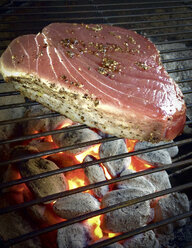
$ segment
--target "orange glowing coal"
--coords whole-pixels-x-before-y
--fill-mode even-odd
[[[85,151],[79,154],[75,155],[76,159],[81,163],[82,163],[84,159],[87,155],[91,155],[98,159],[99,159],[99,148],[101,144],[98,144],[94,145],[89,148]]]
[[[81,187],[86,185],[85,180],[85,175],[83,169],[79,169],[77,170],[68,172],[66,175],[66,177],[68,182],[69,190]]]
[[[112,178],[105,166],[101,163],[102,164],[100,164],[104,172],[106,179],[110,180]]]
[[[132,156],[131,159],[131,163],[129,167],[129,169],[133,170],[138,172],[141,171],[155,167],[149,164],[145,161],[135,156]]]
[[[135,156],[132,156],[131,159],[131,163],[129,167],[127,168],[138,172],[141,171],[151,168],[153,168],[153,166],[149,164],[145,161]],[[126,139],[126,143],[128,152],[133,152],[135,146],[138,141],[139,140],[132,140]]]
[[[91,229],[93,238],[96,240],[103,238],[103,233],[101,227],[100,228],[101,222],[101,215],[97,216],[91,218],[87,220],[86,219],[86,223],[90,226],[88,227],[92,227],[89,229]]]
[[[56,127],[58,128],[55,129],[61,129],[68,126],[72,126],[73,124],[73,123],[70,119],[66,119],[63,123]]]

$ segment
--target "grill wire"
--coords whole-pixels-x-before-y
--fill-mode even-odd
[[[58,0],[54,1],[48,0],[31,1],[27,0],[14,0],[10,1],[4,0],[0,10],[1,15],[0,36],[0,55],[12,39],[20,35],[39,32],[45,26],[52,22],[102,23],[128,28],[136,31],[153,40],[156,45],[181,43],[185,43],[187,47],[165,49],[160,51],[160,55],[176,52],[184,52],[192,50],[192,13],[190,1],[143,1],[135,0],[129,1],[123,0],[118,3],[114,0],[83,0],[79,1],[75,0],[66,1]],[[9,212],[52,200],[69,195],[117,182],[156,172],[170,169],[174,172],[181,168],[188,168],[192,165],[191,151],[175,158],[173,164],[154,168],[121,177],[115,178],[75,189],[51,195],[20,204],[0,209],[0,214],[10,213]],[[42,234],[89,218],[98,215],[120,208],[179,191],[184,191],[192,188],[192,182],[188,182],[162,191],[157,192],[92,212],[51,226],[34,231],[6,241],[0,240],[0,247],[8,247]],[[136,151],[113,156],[89,162],[77,164],[73,166],[52,171],[0,184],[0,190],[16,185],[57,174],[74,170],[88,166],[144,153],[174,146],[176,145],[182,148],[184,146],[190,147],[192,143],[192,138],[181,135],[172,143],[170,143]],[[162,221],[148,225],[89,246],[93,248],[105,246],[132,236],[158,227],[192,215],[192,211],[190,211]],[[0,161],[0,166],[5,166],[30,159],[95,144],[119,140],[115,137],[109,137],[61,148],[54,149],[18,158],[5,161]],[[3,140],[0,140],[0,145],[11,144],[35,138],[87,128],[84,124],[60,129]],[[11,119],[0,121],[0,126],[26,122],[48,118],[54,118],[61,115],[53,112],[52,113],[36,116]],[[0,106],[0,110],[5,110],[23,107],[29,108],[40,104],[26,99],[26,103],[4,104]],[[163,60],[164,64],[191,60],[192,57],[188,56],[181,57]],[[190,64],[186,67],[168,70],[169,74],[174,73],[190,72],[192,68]],[[0,97],[20,95],[18,91],[0,92]],[[187,77],[178,81],[180,85],[186,83],[192,83],[192,78]],[[184,96],[192,93],[192,86],[191,89],[183,91]],[[189,128],[192,123],[192,120],[188,118],[186,124]],[[192,108],[192,104],[187,102],[187,109]],[[1,78],[0,85],[5,83]]]

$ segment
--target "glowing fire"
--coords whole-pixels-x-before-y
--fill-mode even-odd
[[[83,169],[79,169],[77,170],[68,172],[66,175],[67,181],[68,181],[68,185],[70,190],[73,189],[84,186],[86,185],[85,180],[85,175]]]
[[[138,172],[144,170],[151,168],[153,168],[153,166],[149,164],[145,161],[135,156],[132,156],[131,159],[131,163],[128,168],[129,169],[133,170]],[[126,143],[128,152],[133,152],[136,144],[139,141],[137,140],[132,140],[126,139]]]
[[[93,230],[93,235],[96,240],[99,239],[101,239],[103,237],[103,233],[101,228],[100,227],[101,222],[100,217],[102,216],[98,215],[100,216],[96,216],[87,220],[86,222],[91,228],[92,226],[91,230]]]
[[[84,159],[87,155],[91,155],[98,159],[99,157],[99,150],[100,144],[96,144],[98,145],[94,145],[89,148],[85,151],[77,155],[75,155],[76,159],[81,163],[82,163]]]
[[[70,119],[66,119],[63,123],[58,126],[57,125],[57,129],[61,129],[65,127],[73,125],[73,123]]]
[[[95,241],[96,240],[101,239],[106,237],[111,238],[116,236],[120,234],[118,233],[112,233],[104,234],[101,228],[101,215],[97,216],[89,219],[84,222],[89,226]],[[86,181],[86,177],[83,169],[77,169],[79,170],[71,171],[67,172],[65,176],[68,182],[69,190],[70,190],[81,187],[87,185]],[[70,155],[75,157],[75,158],[79,163],[83,163],[84,160],[87,155],[91,155],[97,159],[100,159],[99,154],[99,149],[101,144],[97,144],[90,147],[85,151],[75,155]],[[129,169],[131,169],[135,171],[139,171],[147,169],[153,167],[153,166],[138,158],[139,157],[132,156],[131,159],[131,163],[129,167]],[[129,152],[133,152],[135,146],[138,141],[136,140],[131,140],[125,139],[127,148],[128,153]],[[71,120],[67,119],[63,122],[63,123],[58,126],[57,129],[65,128],[74,124]],[[110,174],[103,164],[102,163],[100,164],[104,172],[106,179],[109,180],[112,178]],[[48,136],[39,138],[37,139],[42,139],[48,142],[53,142],[52,136],[50,135]],[[85,191],[91,193],[92,195],[92,191],[88,190],[90,191]],[[39,131],[35,131],[36,134]],[[53,205],[54,202],[50,204]]]
[[[112,178],[105,166],[101,163],[102,164],[100,164],[103,169],[106,179],[110,180]]]
[[[151,168],[152,168],[154,167],[143,160],[135,156],[134,156],[132,157],[131,158],[131,165],[130,163],[129,169],[131,169],[138,172],[141,171]]]

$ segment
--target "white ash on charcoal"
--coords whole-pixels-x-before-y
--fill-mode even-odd
[[[25,108],[24,107],[20,107],[18,108],[11,108],[3,110],[0,110],[0,121],[9,120],[16,119],[14,118],[19,118],[23,117],[25,112]],[[17,134],[16,132],[17,124],[13,123],[9,124],[11,125],[0,126],[0,140],[3,139],[7,139],[14,135],[14,138]],[[10,96],[0,97],[0,106],[4,105],[21,103],[25,103],[25,100],[23,96],[21,95],[14,95]],[[15,88],[10,84],[1,84],[0,91],[0,93],[10,92],[11,91],[15,91]],[[3,134],[5,134],[5,138],[4,136]],[[1,136],[2,134],[3,136],[3,137]]]
[[[153,165],[159,165],[157,166],[163,165],[172,164],[171,156],[176,156],[178,153],[178,147],[176,146],[173,147],[168,149],[160,149],[162,150],[157,149],[156,151],[143,153],[136,156],[144,160]],[[153,147],[155,147],[159,145],[166,144],[166,142],[161,142],[154,144],[149,142],[145,142],[137,142],[135,146],[135,151],[139,151],[139,150],[148,148]]]
[[[100,202],[90,194],[88,193],[78,193],[72,195],[61,198],[56,201],[53,206],[53,209],[56,214],[62,218],[66,219],[70,219],[75,217],[95,211],[100,209]]]
[[[104,247],[105,248],[124,248],[124,246],[123,246],[119,243],[115,243]]]
[[[154,207],[155,214],[154,221],[155,222],[161,221],[161,220],[175,216],[186,212],[190,210],[189,201],[187,195],[183,193],[173,193],[171,194],[170,194],[165,197],[159,199],[156,203]],[[187,223],[187,219],[182,219],[180,220],[161,227],[155,229],[155,232],[158,233],[168,234],[172,232],[175,228],[183,226]]]
[[[44,139],[35,139],[31,141],[31,143],[30,141],[28,145],[35,147],[39,152],[42,152],[54,149],[55,148],[56,148],[55,144],[52,142],[44,141]]]
[[[141,190],[145,192],[145,194],[150,194],[155,192],[155,188],[153,184],[143,176],[140,176],[138,177],[122,181],[117,183],[117,188],[122,189],[136,189]],[[132,170],[128,169],[124,171],[123,171],[120,176],[123,176],[128,175],[134,173],[136,173]]]
[[[31,120],[27,122],[24,122],[22,128],[23,126],[23,134],[26,135],[32,134],[38,132],[42,132],[54,130],[60,128],[60,126],[65,125],[63,124],[71,125],[74,123],[69,119],[64,116],[60,116],[56,117],[44,118],[36,120]],[[41,105],[36,105],[38,106],[33,106],[25,113],[25,117],[33,117],[48,114],[52,113],[51,112],[48,108],[44,107]]]
[[[23,157],[34,154],[38,153],[40,151],[37,148],[31,145],[17,145],[19,146],[15,146],[12,150],[10,156],[11,160],[12,159]]]
[[[16,212],[12,212],[2,215],[0,215],[0,236],[5,240],[15,238],[26,233],[27,233],[31,232],[35,230],[33,225],[25,218],[19,213],[15,211]],[[30,239],[28,240],[18,244],[13,245],[12,247],[15,248],[21,248],[25,247],[30,248],[38,248],[42,247],[41,241],[40,241],[39,237],[34,237],[36,238]],[[1,196],[0,207],[1,208],[3,208],[8,206],[8,204],[5,199]]]
[[[68,187],[67,182],[64,175],[62,174],[58,174],[51,176],[47,177],[28,182],[27,184],[36,197],[44,197],[53,194],[61,192],[67,190]],[[24,163],[22,163],[19,169],[22,176],[22,177],[26,177],[40,174],[46,172],[59,169],[55,163],[46,159],[40,158],[34,158],[36,159],[31,159]]]
[[[124,248],[124,246],[117,242],[106,246],[103,246],[103,248]],[[100,239],[100,240],[97,241],[99,242],[103,240],[104,239]],[[96,241],[95,243],[97,243]]]
[[[106,179],[104,172],[102,168],[99,164],[95,164],[97,165],[90,166],[85,168],[84,170],[85,174],[87,177],[88,182],[91,184],[93,184],[101,181],[105,181]],[[93,192],[97,197],[101,198],[109,191],[109,187],[108,185],[104,185],[104,186],[92,189]],[[94,160],[95,159],[91,156],[89,155],[87,156],[86,156],[83,162],[89,162]]]
[[[41,224],[44,224],[49,225],[57,223],[61,221],[62,219],[58,217],[54,211],[53,212],[52,206],[48,205],[41,204],[37,204],[30,207],[26,208],[27,213],[30,218],[31,218],[35,221]]]
[[[87,246],[91,240],[88,227],[84,224],[78,223],[68,226],[64,227],[58,230],[57,235],[57,239],[58,247],[61,248],[83,248]]]
[[[103,214],[101,225],[103,231],[108,232],[116,232],[114,233],[125,232],[130,231],[143,226],[147,224],[151,218],[152,212],[149,201],[145,201],[145,202],[134,204],[130,206],[115,210],[104,215]],[[146,194],[142,191],[144,190],[134,189],[122,189],[118,190],[115,190],[107,193],[103,198],[101,204],[102,208],[103,208],[114,205],[115,204],[120,204],[120,203],[125,201],[134,199],[138,197],[144,196]]]
[[[122,154],[128,152],[127,149],[124,139],[120,139],[114,141],[102,143],[100,147],[99,154],[101,159],[102,158],[109,157]],[[129,166],[131,162],[131,158],[129,157],[125,157],[127,158],[124,158],[112,161],[106,162],[103,163],[113,178],[117,176],[124,170],[129,167]]]
[[[26,109],[23,107],[18,107],[20,108],[11,108],[3,110],[0,110],[0,121],[11,120],[17,118],[22,118]],[[17,137],[18,133],[18,124],[16,123],[12,123],[8,125],[1,125],[0,128],[0,140],[6,140],[15,137]],[[2,106],[10,104],[24,103],[25,101],[24,97],[21,95],[11,95],[13,96],[8,96],[0,97],[0,106]],[[4,145],[0,145],[0,157],[1,161],[4,161],[9,159],[10,151],[10,144],[6,144]],[[0,93],[10,92],[11,91],[15,91],[15,89],[13,85],[9,84],[1,84],[0,91]],[[3,174],[6,170],[6,166],[0,166],[0,183],[2,180],[2,176]]]
[[[166,171],[159,171],[161,172],[157,172],[149,174],[145,176],[144,177],[153,184],[157,192],[158,191],[159,191],[171,188],[171,185],[168,174]]]
[[[88,128],[85,128],[85,129],[69,131],[65,133],[63,133],[52,135],[53,141],[60,147],[65,147],[78,144],[85,142],[88,142],[94,140],[98,140],[102,138],[95,132]],[[88,149],[90,146],[86,147],[84,147],[71,150],[68,151],[68,152],[76,154],[84,151]]]
[[[147,248],[145,247],[152,248],[160,248],[160,245],[158,240],[155,235],[155,233],[151,230],[137,235],[136,235],[126,240],[123,244],[124,248]]]

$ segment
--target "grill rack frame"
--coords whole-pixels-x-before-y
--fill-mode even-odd
[[[65,21],[84,20],[85,22],[96,21],[103,21],[100,23],[106,23],[112,25],[117,25],[122,26],[132,24],[134,22],[119,22],[115,21],[110,23],[110,19],[117,18],[140,17],[141,14],[124,15],[110,15],[105,16],[105,12],[111,12],[106,10],[102,11],[102,7],[116,6],[125,4],[131,7],[135,5],[141,6],[157,2],[153,0],[151,1],[132,2],[126,3],[115,3],[111,0],[112,3],[99,3],[101,1],[85,0],[82,2],[88,2],[90,4],[72,5],[73,8],[89,6],[95,8],[92,12],[99,16],[69,18],[61,19]],[[123,234],[113,238],[91,245],[92,248],[101,247],[132,236],[139,233],[156,228],[158,226],[169,223],[181,218],[192,216],[192,211],[157,223],[151,224],[128,233]],[[140,154],[144,152],[150,152],[151,150],[162,149],[166,147],[171,147],[177,145],[181,146],[186,143],[192,143],[191,137],[190,139],[179,140],[171,144],[154,148],[149,148],[135,152],[120,155],[120,156],[114,156],[105,159],[107,162],[113,160],[120,158]],[[88,128],[84,125],[80,125],[80,126],[67,129],[56,130],[20,137],[13,139],[0,141],[0,145],[8,144],[36,137],[39,137],[67,131],[74,128]],[[29,4],[37,2],[45,2],[44,0],[37,1],[21,0],[11,1],[8,5],[3,8],[14,12],[11,14],[5,12],[4,17],[10,15],[16,16],[15,11],[22,9],[29,8],[30,6],[22,7],[22,4]],[[187,36],[191,36],[192,31],[186,31],[182,32],[175,32],[163,34],[159,34],[159,37],[166,36],[167,38],[171,35],[185,34],[186,38],[173,40],[159,41],[155,42],[155,44],[168,44],[175,43],[192,42],[192,37],[188,38]],[[36,236],[42,233],[42,228],[40,231],[35,233],[35,232],[20,236],[17,238],[6,241],[0,241],[0,245],[2,242],[2,247],[8,247],[12,245]],[[33,119],[37,119],[61,116],[57,113],[51,113],[45,115],[28,118],[20,118],[12,120],[0,121],[0,125],[8,125],[12,123],[18,123],[24,121],[29,121]],[[133,24],[154,24],[162,22],[167,22],[192,20],[192,17],[180,17],[178,18],[154,20],[149,21],[147,20],[135,22]],[[0,110],[5,109],[22,107],[24,106],[29,107],[40,104],[34,102],[28,101],[24,104],[16,104],[0,106]],[[192,187],[191,183],[185,185],[181,185],[167,190],[159,192],[156,195],[166,194],[178,191]],[[158,4],[179,4],[177,8],[188,8],[187,1],[168,1],[158,1]],[[0,214],[4,214],[8,210],[12,211],[19,208],[34,205],[35,200],[19,206],[14,206],[10,209],[0,209]],[[184,165],[188,166],[192,164],[192,159],[182,161],[178,162],[177,161],[172,164],[172,168],[176,168]],[[13,181],[9,183],[5,183],[0,186],[0,189],[12,186],[31,179],[32,177],[19,181]],[[93,165],[101,161],[106,161],[103,159],[95,162],[80,163],[76,168],[82,168]],[[125,177],[123,180],[151,173],[149,169],[141,173],[133,173],[137,175]],[[166,53],[191,50],[191,47],[181,49],[170,49],[163,51]],[[167,72],[172,73],[192,70],[192,68],[187,68],[170,70]],[[111,182],[105,181],[97,184],[89,185],[88,188],[92,188],[102,186]],[[13,38],[3,38],[5,30],[0,30],[0,41],[9,41]],[[165,63],[180,61],[190,59],[185,57],[181,58],[178,57],[170,61],[162,61]],[[8,92],[0,94],[0,97],[7,96],[16,95],[20,94],[17,92]],[[134,29],[138,31],[153,30],[157,27],[149,27],[147,28],[143,27]],[[10,160],[6,161],[0,162],[0,166],[6,165],[11,162],[17,162],[19,160],[13,161]],[[174,12],[175,15],[179,15],[183,13],[183,15],[192,13],[191,9],[190,11],[178,12]],[[119,139],[114,137],[102,139],[102,142],[108,142],[117,139]],[[153,172],[169,169],[167,165],[160,168],[155,168]],[[171,28],[179,27],[176,25],[166,25],[162,27],[158,27],[162,30],[164,28]],[[156,8],[141,8],[137,7],[128,10],[145,10],[154,9]],[[192,82],[192,78],[188,78],[186,79],[182,79],[179,83]],[[76,146],[61,148],[56,152],[67,150],[72,148],[76,148]],[[2,25],[12,25],[14,21],[4,21]],[[83,144],[77,144],[77,147],[91,145],[90,141]],[[159,16],[163,15],[167,16],[174,13],[173,12],[168,12],[166,13],[160,13]],[[174,7],[173,5],[172,6],[166,7],[159,6],[158,9],[168,9]],[[29,157],[22,157],[19,161],[23,161],[33,157],[27,156]],[[4,45],[0,47],[0,54],[7,47]],[[153,14],[142,14],[145,17],[155,16]],[[188,126],[192,124],[192,120],[188,120],[186,123]],[[55,19],[49,19],[47,20],[42,20],[43,23],[48,22]],[[18,30],[15,29],[13,33],[16,38]],[[57,172],[59,173],[65,172],[65,170],[61,169]],[[191,94],[190,89],[188,92],[184,92],[184,94]],[[45,0],[51,4],[53,0]],[[39,154],[39,156],[43,156],[47,152]],[[40,199],[39,202],[48,200],[47,199]],[[83,191],[86,190],[86,186],[82,189],[78,189]],[[180,27],[184,27],[186,25],[181,23]],[[188,103],[188,107],[192,108],[192,105]],[[69,225],[71,221],[68,221],[65,225]],[[19,20],[14,22],[15,23],[23,22]],[[76,2],[76,0],[72,0],[71,3]],[[4,80],[0,80],[0,86],[3,81]],[[97,141],[92,144],[101,143]],[[146,194],[144,200],[148,199]],[[57,0],[60,4],[63,1]],[[56,20],[62,21],[59,17]],[[84,11],[84,13],[91,12],[90,11]],[[37,22],[42,22],[38,18]],[[149,35],[146,37],[151,37],[154,35]],[[27,22],[31,22],[31,20],[26,20]],[[67,8],[72,6],[66,5]],[[74,14],[73,10],[70,14]],[[192,24],[188,24],[189,28]],[[130,201],[126,204],[130,205]],[[10,7],[15,4],[16,6]],[[25,30],[21,30],[22,33]],[[114,181],[113,178],[111,184]],[[44,231],[50,231],[49,229]]]

